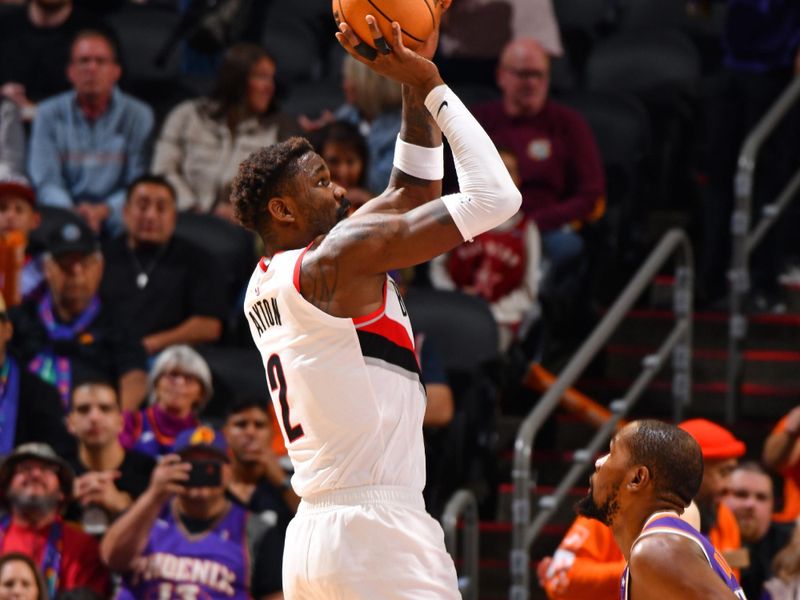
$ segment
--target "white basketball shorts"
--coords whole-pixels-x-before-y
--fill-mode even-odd
[[[301,502],[297,514],[288,527],[283,562],[283,589],[286,600],[460,600],[454,563],[445,548],[443,531],[438,523],[425,510],[421,493],[404,488],[379,486],[370,486],[323,492]]]

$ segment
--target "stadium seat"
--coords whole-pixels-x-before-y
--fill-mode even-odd
[[[212,256],[224,277],[227,294],[227,304],[231,310],[225,328],[224,341],[235,343],[242,341],[242,336],[249,339],[249,332],[242,331],[243,317],[241,308],[244,288],[256,264],[255,247],[253,236],[245,230],[213,215],[196,213],[181,213],[177,220],[176,235],[202,247]]]
[[[565,96],[562,101],[582,114],[591,128],[598,145],[606,173],[607,205],[605,220],[608,241],[612,249],[631,250],[632,237],[643,230],[641,219],[646,208],[645,201],[647,187],[645,162],[651,151],[651,133],[648,113],[634,95],[583,91]]]
[[[497,325],[486,303],[480,298],[458,292],[417,288],[409,290],[405,300],[415,333],[423,332],[435,345],[441,356],[455,400],[455,410],[453,422],[437,431],[430,431],[426,434],[428,479],[429,484],[425,491],[427,507],[436,516],[454,491],[462,487],[469,487],[477,494],[482,514],[494,514],[496,499],[496,463],[494,451],[495,436],[496,386],[490,375],[494,363],[498,358],[498,340]]]
[[[649,168],[656,185],[657,196],[654,204],[664,207],[676,208],[679,201],[685,203],[693,196],[689,174],[698,132],[695,122],[700,84],[700,60],[697,50],[687,36],[677,31],[665,29],[620,32],[598,43],[590,55],[586,70],[586,88],[597,91],[634,94],[648,110],[653,134],[654,148],[658,149]]]

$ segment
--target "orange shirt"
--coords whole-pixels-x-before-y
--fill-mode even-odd
[[[564,578],[552,577],[546,580],[545,590],[549,599],[592,600],[618,600],[620,581],[626,562],[613,537],[611,529],[598,521],[579,516],[575,520],[562,541],[553,559],[554,563],[570,564]],[[709,538],[719,552],[741,548],[739,526],[731,510],[725,504],[720,504],[715,527],[710,531]],[[739,580],[739,572],[734,570],[735,575]]]

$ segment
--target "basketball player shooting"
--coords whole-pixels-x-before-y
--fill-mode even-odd
[[[377,51],[370,54],[349,26],[343,22],[336,37],[347,52],[376,71],[403,84],[402,128],[396,143],[393,172],[387,189],[347,218],[346,191],[332,182],[328,167],[305,139],[295,138],[257,151],[242,163],[233,185],[232,201],[241,224],[261,235],[266,251],[249,281],[244,307],[254,341],[262,355],[268,387],[294,468],[292,485],[302,501],[286,535],[283,570],[284,593],[288,599],[460,599],[453,562],[445,550],[441,527],[424,509],[425,466],[422,427],[426,399],[414,353],[412,332],[405,304],[387,271],[419,264],[501,224],[517,212],[522,200],[490,139],[454,93],[443,82],[431,58],[436,48],[436,32],[417,53],[403,46],[399,25],[393,22],[392,39],[383,38],[372,16],[366,17]],[[452,145],[461,192],[440,198],[443,169],[442,131]]]
[[[660,600],[678,598],[685,600],[745,600],[745,596],[726,561],[706,538],[680,516],[699,490],[703,475],[703,460],[700,447],[691,435],[677,427],[653,420],[644,420],[631,423],[621,430],[611,442],[609,453],[597,460],[595,473],[591,476],[589,494],[575,506],[578,513],[586,517],[597,519],[612,529],[615,540],[627,563],[620,584],[620,600]]]

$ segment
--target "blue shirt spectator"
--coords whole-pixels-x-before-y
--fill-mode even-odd
[[[97,233],[105,226],[110,232],[120,231],[121,213],[127,186],[146,170],[145,146],[151,134],[154,122],[152,110],[144,103],[118,90],[116,84],[121,74],[112,41],[99,31],[88,31],[78,35],[73,45],[68,74],[74,89],[55,96],[41,103],[34,121],[30,144],[29,171],[42,205],[74,208]]]

